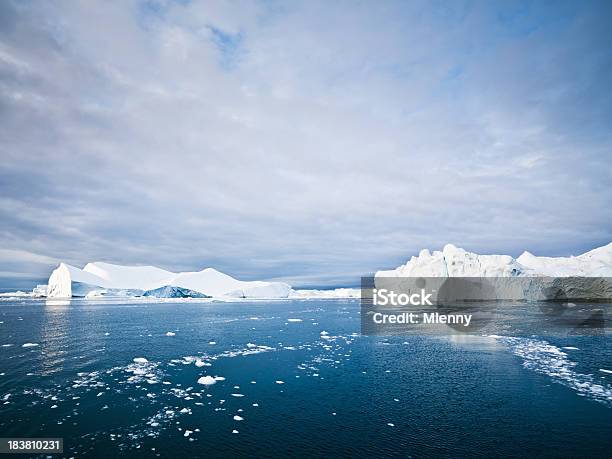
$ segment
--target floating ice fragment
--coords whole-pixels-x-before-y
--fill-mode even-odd
[[[39,344],[35,343],[26,343],[22,345],[23,348],[34,347],[39,346]]]
[[[284,384],[284,381],[280,380],[276,380],[276,382],[275,380],[276,384]]]
[[[166,331],[166,336],[171,337],[176,335],[176,333],[169,331],[167,333]]]
[[[233,431],[232,429],[232,434],[238,434],[239,432],[239,431],[234,429]]]
[[[387,423],[387,425],[391,427],[395,427],[396,426],[392,423]]]
[[[242,417],[238,415],[234,415],[233,418],[236,421],[242,421],[245,419],[243,418]]]
[[[141,364],[148,363],[148,360],[146,358],[142,357],[136,357],[138,358],[134,358],[133,361],[135,363],[139,363]]]
[[[190,434],[194,432],[193,431],[186,429],[184,433],[184,437],[189,437]]]
[[[288,320],[288,322],[302,322],[302,319],[296,318],[290,318],[286,320]]]
[[[236,393],[235,393],[230,394],[234,397],[244,397],[244,394]]]
[[[600,372],[612,374],[612,370],[604,369],[599,369]]]
[[[216,383],[217,381],[217,379],[211,376],[207,376],[209,375],[199,378],[197,382],[200,384],[207,385],[212,385]]]

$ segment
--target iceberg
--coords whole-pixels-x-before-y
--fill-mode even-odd
[[[292,290],[289,296],[292,299],[357,299],[361,298],[361,290],[358,288],[337,288],[335,289],[324,290],[314,289],[304,289]]]
[[[47,297],[63,298],[107,295],[130,296],[189,297],[269,298],[286,298],[292,289],[288,284],[280,282],[248,281],[241,281],[212,268],[207,268],[201,271],[175,273],[152,266],[124,266],[99,262],[89,263],[82,269],[62,263],[52,272],[47,285]]]
[[[435,251],[431,253],[428,249],[421,250],[418,256],[414,256],[405,264],[393,270],[385,271],[378,271],[374,276],[379,277],[510,277],[526,275],[527,269],[509,255],[481,255],[466,251],[451,244],[446,244],[442,251]]]
[[[440,251],[421,250],[418,256],[413,256],[407,263],[392,270],[380,271],[376,272],[374,280],[376,288],[404,289],[413,290],[421,279],[430,278],[435,286],[436,295],[451,295],[447,299],[459,295],[457,299],[483,300],[488,299],[523,300],[600,300],[612,298],[612,243],[574,257],[538,257],[526,252],[516,259],[508,255],[480,255],[448,244]]]
[[[414,256],[405,264],[391,270],[376,272],[375,277],[524,277],[544,277],[612,277],[612,243],[574,257],[539,257],[526,252],[516,259],[508,255],[481,255],[467,251],[450,244],[445,245],[442,251],[431,252],[427,249],[421,250],[418,256]]]

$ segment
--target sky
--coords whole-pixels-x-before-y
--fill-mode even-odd
[[[46,277],[60,260],[79,266],[93,260],[136,265],[151,264],[175,271],[198,270],[211,266],[241,279],[282,279],[296,286],[358,285],[360,276],[399,265],[423,248],[440,249],[448,242],[477,253],[576,255],[612,241],[612,3],[581,1],[281,1],[146,1],[86,2],[0,1],[0,286],[24,285]]]

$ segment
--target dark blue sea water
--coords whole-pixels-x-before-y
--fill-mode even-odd
[[[612,449],[612,344],[609,335],[564,337],[524,336],[516,337],[442,336],[360,337],[359,301],[327,300],[223,303],[74,300],[66,303],[27,299],[0,301],[0,437],[64,437],[65,457],[319,457],[324,456],[365,457],[609,457]],[[220,377],[213,385],[197,384],[205,376]]]

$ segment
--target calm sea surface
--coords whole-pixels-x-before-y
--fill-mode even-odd
[[[86,301],[2,300],[0,308],[0,437],[64,437],[64,457],[264,457],[277,456],[314,457],[329,456],[462,457],[610,457],[612,446],[612,342],[609,335],[595,336],[551,337],[528,334],[508,337],[446,336],[360,337],[359,301],[347,300],[317,300],[227,303],[116,301]]]

